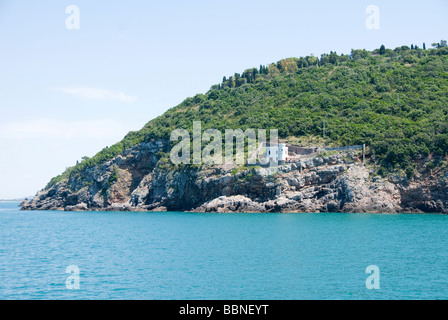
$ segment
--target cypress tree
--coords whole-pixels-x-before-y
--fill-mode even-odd
[[[258,71],[255,67],[252,72],[252,81],[255,81],[256,77],[256,74],[258,74]]]

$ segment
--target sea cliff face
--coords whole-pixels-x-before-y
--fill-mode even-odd
[[[361,212],[384,213],[411,212],[448,212],[448,173],[429,173],[418,176],[411,181],[398,177],[382,178],[373,174],[374,170],[368,165],[364,165],[353,154],[342,153],[329,156],[304,159],[297,163],[287,164],[277,168],[249,167],[239,168],[235,166],[192,167],[186,166],[182,168],[160,165],[159,153],[167,150],[167,142],[158,141],[140,144],[127,150],[122,154],[105,163],[85,170],[77,176],[68,178],[47,189],[38,192],[33,199],[23,201],[21,205],[23,210],[57,210],[78,211],[93,210],[116,211],[165,211],[226,212]]]

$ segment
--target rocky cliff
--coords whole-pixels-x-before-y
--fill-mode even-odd
[[[160,161],[160,154],[168,150],[167,141],[144,142],[128,149],[122,154],[102,164],[85,170],[77,175],[69,177],[48,188],[41,191],[32,199],[23,201],[21,205],[23,210],[63,210],[72,211],[91,210],[126,211],[167,211],[224,212],[362,212],[385,213],[408,212],[448,212],[448,173],[441,172],[420,174],[412,180],[398,177],[382,178],[374,174],[373,168],[362,164],[355,154],[341,153],[327,156],[304,159],[297,163],[283,165],[277,168],[223,166],[201,167],[175,167]]]

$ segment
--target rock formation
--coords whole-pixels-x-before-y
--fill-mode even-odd
[[[448,212],[448,173],[420,175],[411,181],[405,178],[394,177],[384,178],[374,175],[374,171],[369,165],[364,166],[353,154],[342,153],[329,156],[304,159],[297,163],[286,164],[277,168],[222,166],[201,167],[164,165],[160,165],[159,151],[167,151],[167,143],[162,141],[142,143],[127,150],[122,154],[103,164],[84,170],[80,175],[68,178],[47,189],[41,191],[32,199],[23,201],[21,205],[23,210],[112,211],[168,211],[223,212],[361,212],[384,213],[411,212]]]

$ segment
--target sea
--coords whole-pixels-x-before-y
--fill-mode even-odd
[[[67,299],[106,300],[124,299],[129,300],[368,300],[448,299],[448,216],[437,214],[295,213],[199,213],[173,212],[74,212],[52,211],[20,211],[19,202],[0,202],[0,300],[63,300]]]

